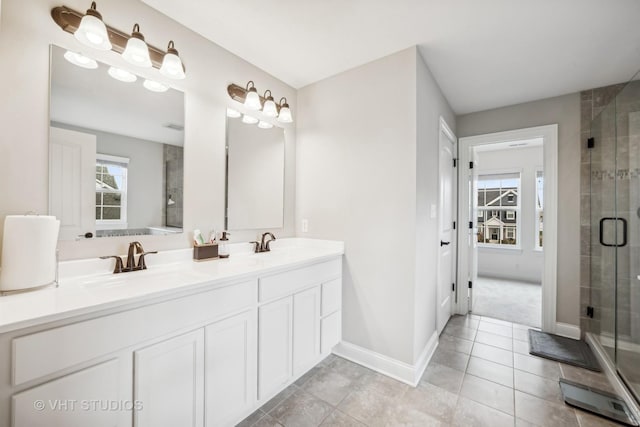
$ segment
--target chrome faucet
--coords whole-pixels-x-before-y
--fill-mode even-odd
[[[110,256],[101,256],[100,259],[105,259],[114,258],[116,261],[113,273],[115,274],[119,273],[143,270],[147,269],[145,259],[145,255],[158,253],[154,251],[145,252],[140,242],[134,241],[129,244],[128,252],[125,266],[121,257],[116,255]],[[135,260],[135,254],[139,255],[137,266]]]
[[[269,232],[266,232],[262,234],[262,236],[260,242],[256,241],[249,242],[255,245],[254,246],[254,252],[256,253],[269,252],[270,250],[270,243],[275,240],[276,240],[276,238],[273,233]],[[265,242],[265,238],[268,236],[271,238]]]

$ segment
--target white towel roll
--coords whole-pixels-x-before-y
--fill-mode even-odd
[[[56,251],[60,222],[53,216],[21,215],[10,215],[5,218],[2,257],[0,275],[0,291],[10,291],[21,290],[50,284],[55,281],[56,271]]]

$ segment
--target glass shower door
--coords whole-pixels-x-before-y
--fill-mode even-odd
[[[614,102],[616,113],[616,180],[617,184],[616,195],[616,207],[620,225],[627,228],[625,245],[619,245],[616,249],[616,342],[616,366],[620,375],[635,395],[636,399],[640,399],[640,80],[629,82],[617,96]]]

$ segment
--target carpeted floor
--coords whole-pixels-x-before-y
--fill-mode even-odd
[[[486,316],[536,327],[541,327],[541,285],[517,281],[484,277],[479,277],[473,288],[472,314]]]

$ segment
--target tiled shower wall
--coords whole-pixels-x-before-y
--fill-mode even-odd
[[[165,166],[164,181],[164,186],[165,190],[164,197],[164,222],[165,226],[183,228],[183,190],[184,160],[183,147],[164,144],[164,162]],[[170,195],[175,204],[169,206],[167,203]]]
[[[640,341],[640,292],[635,284],[640,273],[640,214],[637,210],[640,206],[640,82],[636,81],[626,85],[622,84],[581,92],[581,134],[582,138],[581,175],[581,331],[599,334],[605,347],[611,346],[615,329],[620,340],[635,342]],[[601,218],[616,216],[628,220],[628,244],[616,250],[599,245],[599,222]],[[592,135],[595,139],[595,148],[587,149],[586,140]],[[587,316],[587,305],[594,308],[593,320]],[[610,240],[616,237],[604,235]]]
[[[592,253],[592,232],[598,233],[597,224],[592,224],[591,218],[592,204],[592,184],[591,179],[592,173],[598,174],[602,166],[600,162],[592,165],[592,159],[601,155],[605,141],[599,141],[593,149],[587,149],[587,141],[592,135],[592,120],[602,113],[625,85],[621,84],[581,91],[581,187],[581,205],[580,232],[581,236],[580,279],[580,326],[583,336],[587,332],[600,333],[603,310],[602,297],[603,293],[601,275],[604,269],[592,267],[592,255],[598,257],[593,264],[600,266],[600,260],[597,246]],[[587,317],[587,306],[594,307],[594,318]],[[593,203],[601,204],[600,193],[593,196]],[[599,277],[594,277],[592,285],[592,274]],[[610,293],[605,290],[605,294]]]

